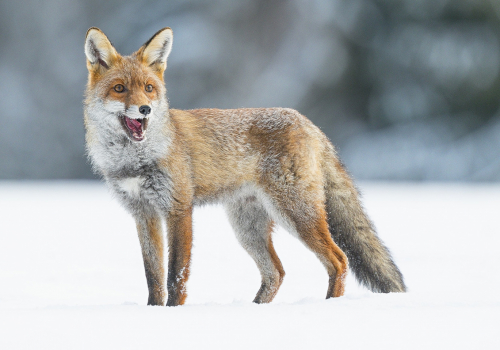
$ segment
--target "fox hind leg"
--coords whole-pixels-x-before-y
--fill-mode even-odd
[[[260,289],[252,302],[259,303],[267,303],[271,302],[277,293],[285,274],[281,263],[274,249],[271,235],[274,224],[265,209],[255,196],[250,196],[237,199],[226,204],[226,210],[231,224],[236,234],[238,241],[254,260],[260,272],[262,280]]]
[[[347,257],[344,253],[336,244],[332,239],[328,228],[325,211],[321,209],[319,216],[316,220],[311,220],[311,227],[301,227],[301,225],[296,225],[299,237],[308,248],[314,252],[325,267],[329,276],[329,284],[326,298],[339,297],[344,294],[345,284],[345,279],[347,275],[348,263]]]
[[[313,252],[314,252],[326,269],[329,276],[329,284],[326,298],[339,297],[344,294],[345,284],[345,279],[347,275],[348,265],[348,261],[346,256],[333,240],[328,228],[327,215],[323,206],[318,203],[311,203],[303,198],[294,200],[285,196],[281,196],[278,198],[274,197],[279,212],[282,217],[279,221],[285,222],[287,227],[295,231],[300,240]]]

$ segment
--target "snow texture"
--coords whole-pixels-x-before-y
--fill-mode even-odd
[[[0,183],[0,208],[2,227],[0,238],[0,349],[17,349],[299,349],[499,349],[500,309],[498,269],[500,265],[498,250],[500,242],[500,185],[467,185],[361,184],[366,209],[405,277],[410,292],[403,294],[374,294],[361,287],[349,275],[344,298],[325,300],[328,278],[320,262],[292,236],[280,228],[274,235],[275,247],[287,274],[275,300],[266,306],[250,303],[261,284],[259,273],[251,258],[238,244],[221,207],[205,207],[195,210],[194,219],[195,238],[186,306],[174,307],[147,307],[147,289],[139,243],[132,218],[112,198],[103,184],[88,182],[44,183],[5,183]]]

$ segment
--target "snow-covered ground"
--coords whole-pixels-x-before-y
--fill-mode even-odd
[[[3,182],[0,186],[0,349],[261,349],[500,349],[500,253],[500,185],[463,185],[361,184],[365,206],[405,277],[409,290],[406,294],[374,294],[359,286],[350,275],[344,298],[324,300],[328,277],[317,259],[294,238],[280,229],[274,234],[275,245],[287,274],[276,299],[269,305],[257,305],[250,303],[260,284],[259,273],[253,262],[238,244],[220,207],[199,208],[195,212],[195,238],[187,305],[174,308],[146,306],[147,290],[139,244],[133,221],[101,184],[91,182],[21,183]]]

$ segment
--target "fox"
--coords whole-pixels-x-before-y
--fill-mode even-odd
[[[160,30],[135,52],[129,56],[120,55],[105,34],[99,28],[93,27],[87,31],[84,47],[88,74],[84,103],[84,120],[87,153],[94,171],[102,177],[117,199],[134,218],[141,248],[148,289],[148,305],[176,306],[185,304],[187,296],[186,284],[189,277],[193,234],[192,225],[193,207],[209,204],[222,204],[239,243],[254,261],[261,275],[261,283],[253,303],[268,303],[272,301],[284,279],[285,271],[273,245],[272,234],[276,225],[281,226],[314,253],[326,269],[329,279],[326,298],[341,297],[344,293],[348,268],[353,272],[358,282],[372,291],[381,293],[407,292],[402,274],[394,262],[388,249],[379,238],[361,203],[359,193],[352,179],[339,159],[336,150],[325,134],[306,117],[291,108],[259,108],[179,110],[169,108],[164,76],[173,40],[173,32],[168,26]]]

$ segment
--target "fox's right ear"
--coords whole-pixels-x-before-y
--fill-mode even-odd
[[[87,59],[87,66],[90,71],[106,70],[113,65],[119,55],[105,34],[99,29],[95,27],[91,27],[87,32],[85,43],[85,52]]]
[[[165,27],[156,33],[135,53],[144,63],[155,71],[160,78],[163,78],[163,74],[166,68],[167,63],[167,59],[170,53],[172,47],[173,35],[171,28]]]

